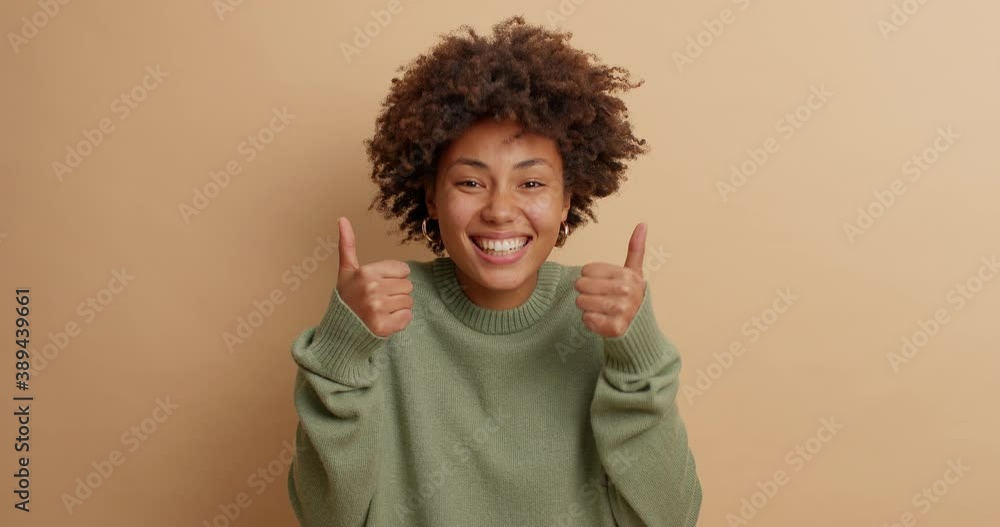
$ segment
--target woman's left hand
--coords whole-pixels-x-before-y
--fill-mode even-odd
[[[645,282],[642,268],[645,249],[646,223],[639,223],[634,230],[629,242],[627,255],[624,266],[606,263],[588,263],[581,268],[581,276],[575,281],[575,287],[579,293],[575,303],[583,312],[583,322],[592,332],[608,338],[621,336],[626,332],[644,300]]]

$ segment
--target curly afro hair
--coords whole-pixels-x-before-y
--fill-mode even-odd
[[[439,233],[431,243],[423,236],[421,224],[428,215],[424,189],[433,183],[439,158],[449,144],[474,122],[485,118],[517,120],[524,130],[553,138],[564,162],[564,188],[572,194],[566,222],[571,232],[590,219],[598,221],[592,209],[594,200],[616,193],[625,179],[626,162],[648,151],[647,142],[634,137],[624,102],[613,94],[641,86],[644,81],[632,81],[627,70],[602,64],[597,56],[571,47],[567,42],[573,35],[527,24],[522,16],[514,16],[494,25],[492,39],[482,37],[466,24],[446,35],[432,49],[396,71],[404,71],[402,78],[394,78],[376,121],[375,136],[363,142],[373,167],[371,177],[379,189],[368,210],[376,208],[388,219],[397,218],[406,241],[422,240],[440,257],[444,249]]]

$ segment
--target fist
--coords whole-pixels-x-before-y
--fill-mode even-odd
[[[626,332],[644,300],[645,282],[642,269],[645,248],[646,228],[645,223],[639,223],[635,228],[629,242],[627,255],[624,266],[606,263],[590,263],[581,267],[581,276],[575,281],[575,287],[579,294],[576,300],[577,307],[581,309],[583,322],[592,332],[608,338],[621,336]]]
[[[339,220],[339,269],[336,289],[344,303],[361,319],[372,333],[380,337],[387,337],[404,329],[413,318],[412,310],[413,304],[412,296],[413,284],[407,277],[410,271],[409,267],[405,262],[397,260],[383,260],[363,265],[358,263],[354,233],[351,224],[345,216]]]

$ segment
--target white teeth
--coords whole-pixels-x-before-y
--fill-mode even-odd
[[[518,238],[513,238],[501,240],[478,238],[472,240],[482,249],[494,252],[512,252],[520,249],[527,243],[528,239],[527,237],[516,237]]]

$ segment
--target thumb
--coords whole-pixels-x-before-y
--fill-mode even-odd
[[[624,267],[629,268],[637,272],[642,275],[642,266],[644,258],[647,228],[645,223],[639,223],[634,230],[629,242],[627,256],[625,262]]]
[[[348,269],[353,270],[360,267],[356,253],[355,238],[352,226],[348,218],[344,217],[338,218],[339,228],[339,257],[340,273]]]

